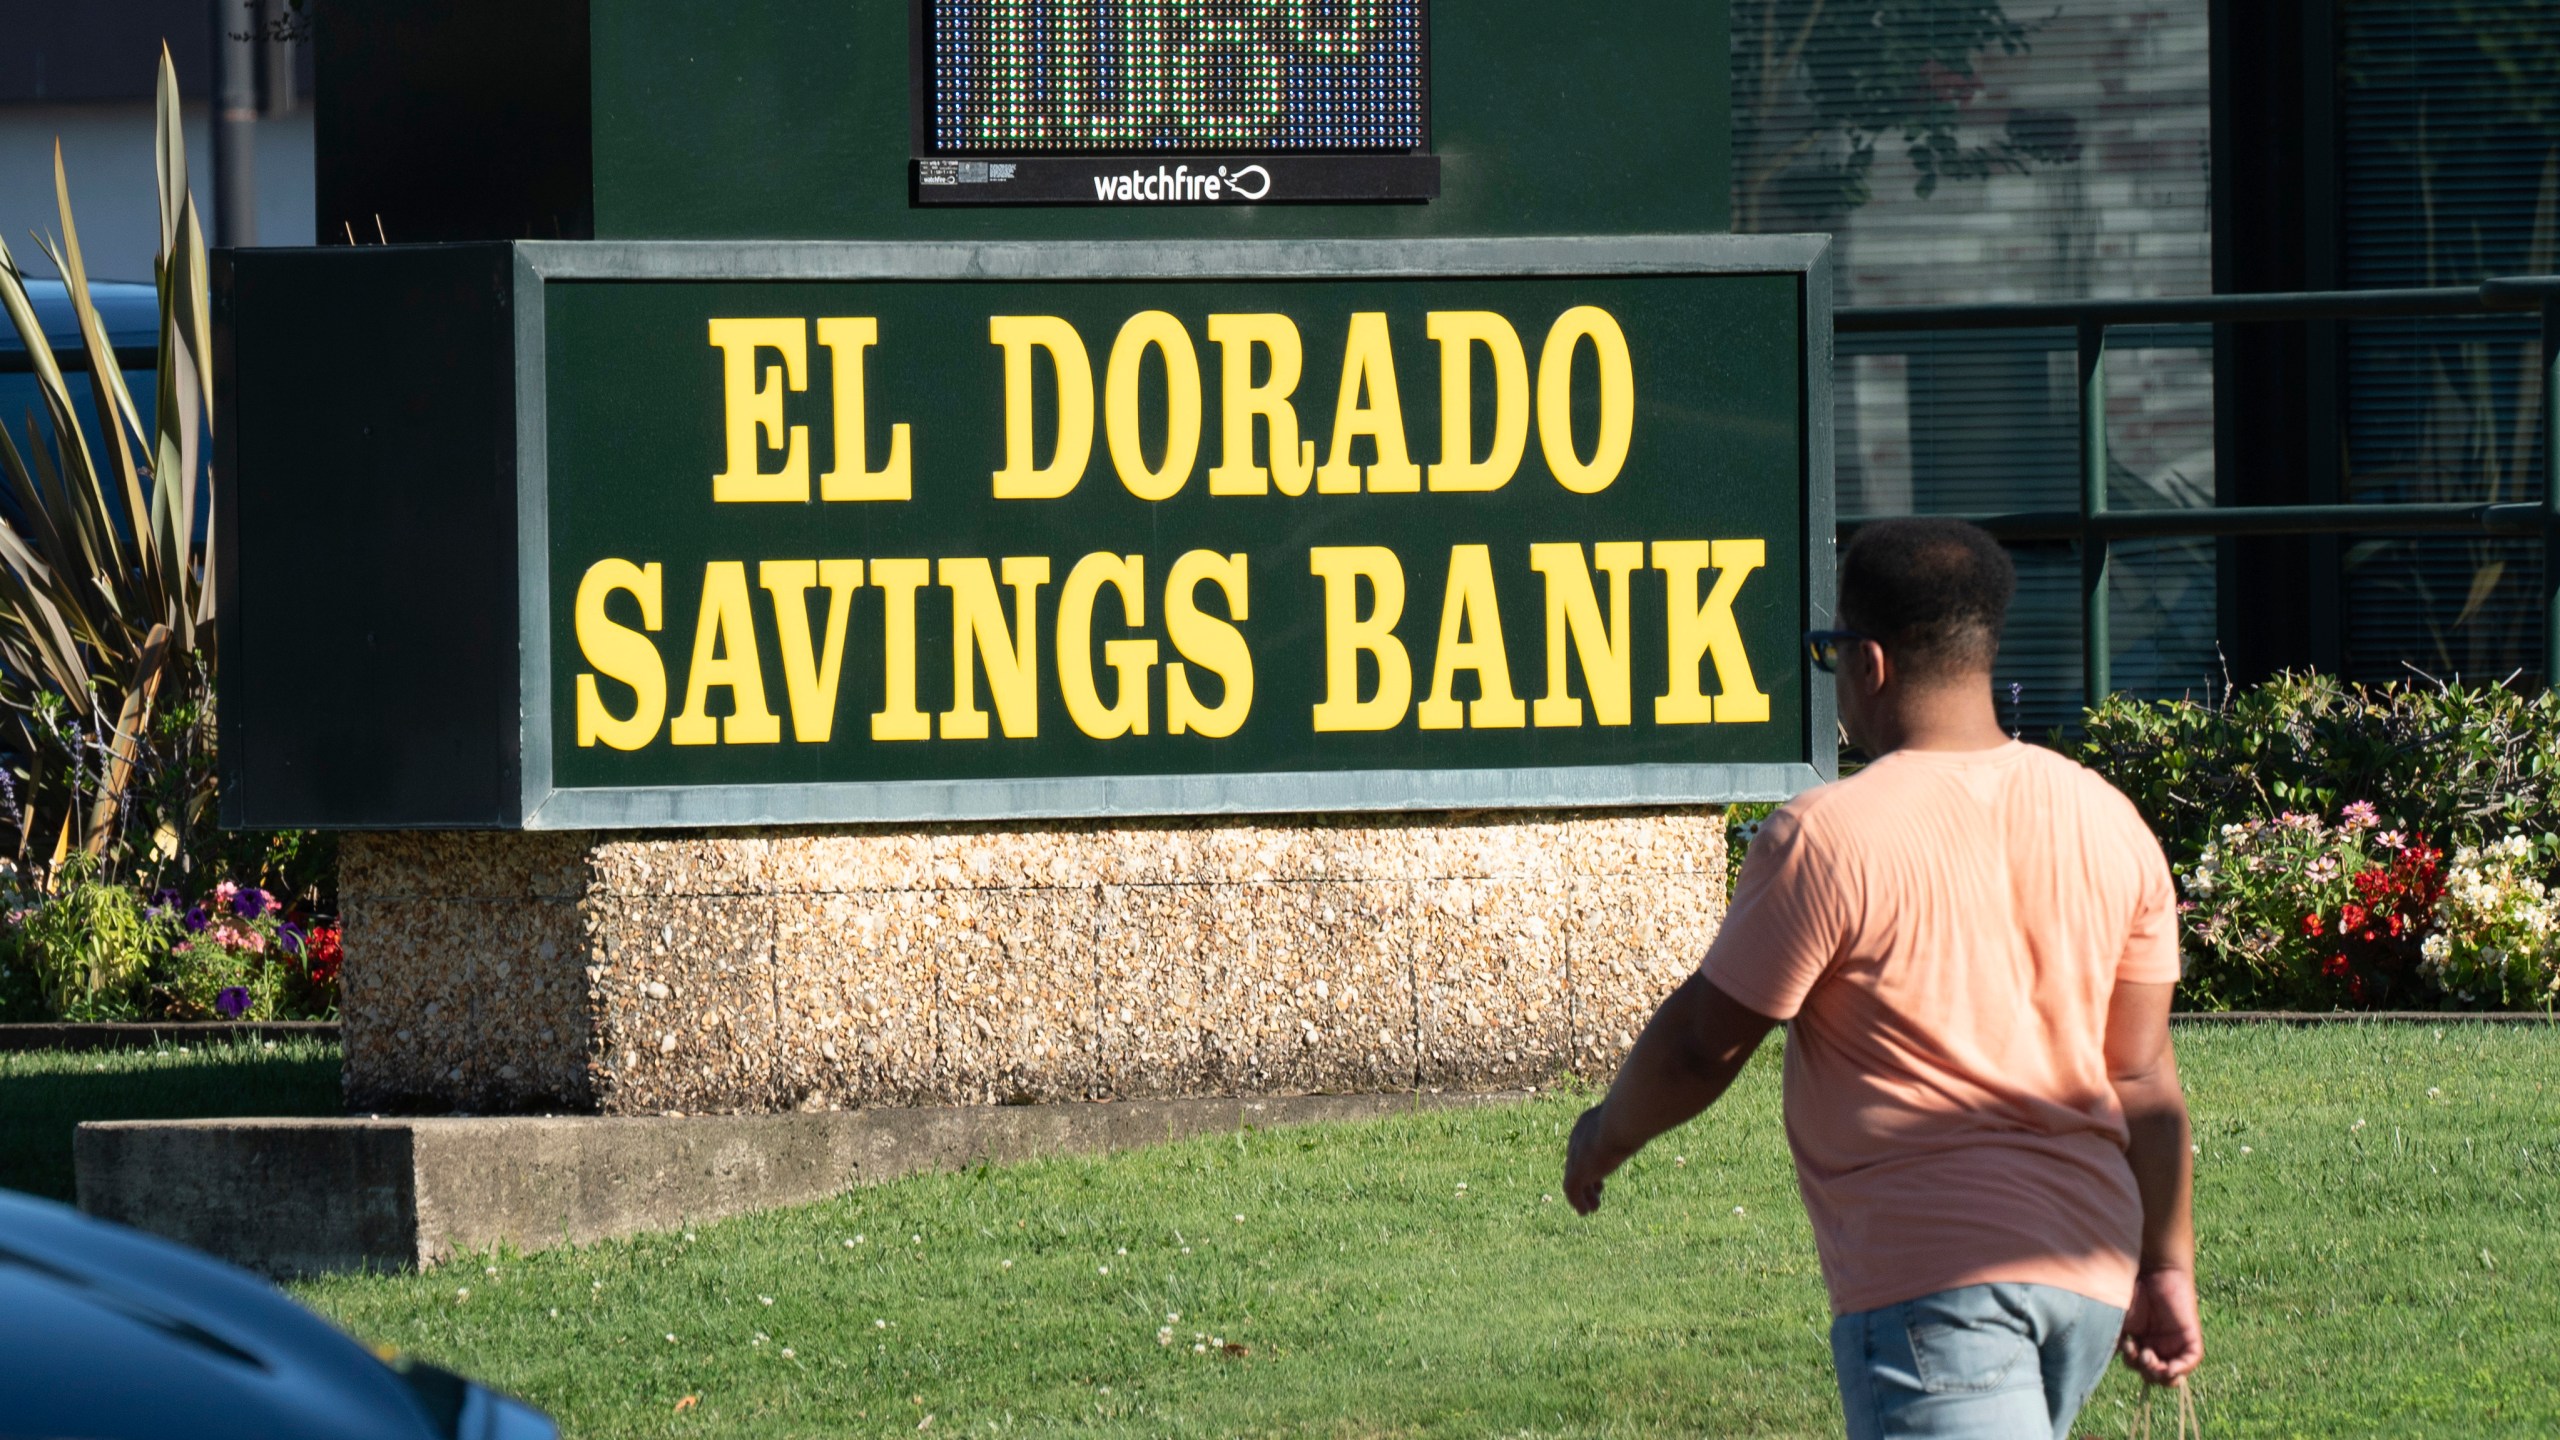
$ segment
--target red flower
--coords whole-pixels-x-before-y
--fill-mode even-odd
[[[2370,915],[2366,907],[2350,902],[2342,907],[2340,926],[2342,933],[2365,928]]]
[[[2302,931],[2305,936],[2316,937],[2324,933],[2324,926],[2319,916],[2315,913],[2303,916],[2301,921]]]
[[[316,986],[328,986],[336,983],[343,959],[342,940],[342,926],[335,924],[314,924],[308,931],[306,945],[308,959],[307,970],[310,980]]]
[[[2322,963],[2321,970],[2323,975],[2332,978],[2347,976],[2350,972],[2349,962],[2345,954],[2334,954]]]

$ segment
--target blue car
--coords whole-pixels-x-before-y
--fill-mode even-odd
[[[153,367],[158,337],[158,299],[151,284],[92,281],[89,290],[111,345],[123,353],[140,352],[138,364],[124,366],[125,379],[146,430],[154,421],[156,388]],[[0,310],[0,423],[8,427],[12,441],[24,452],[31,415],[39,435],[50,435],[38,386],[28,364],[26,345],[13,323]],[[58,360],[84,355],[77,319],[63,282],[30,279],[27,287],[40,325]],[[102,453],[103,438],[93,412],[86,374],[65,371],[94,453]]]
[[[15,1192],[0,1191],[0,1440],[545,1440],[557,1440],[556,1427],[538,1411],[433,1366],[389,1363],[255,1276],[178,1245]]]

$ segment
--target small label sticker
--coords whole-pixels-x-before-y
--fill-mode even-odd
[[[953,185],[960,182],[961,163],[956,161],[934,160],[919,161],[918,174],[918,183],[922,185]]]

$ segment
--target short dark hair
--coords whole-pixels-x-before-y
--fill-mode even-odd
[[[1915,517],[1880,521],[1860,527],[1841,557],[1839,583],[1841,621],[1874,638],[1914,681],[1932,683],[1967,673],[1988,673],[1995,658],[2016,579],[2013,564],[2001,545],[1980,527],[1951,518]]]

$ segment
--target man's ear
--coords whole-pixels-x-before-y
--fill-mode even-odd
[[[1881,643],[1871,640],[1860,640],[1857,644],[1868,672],[1870,693],[1880,694],[1894,681],[1895,675],[1893,664]]]

